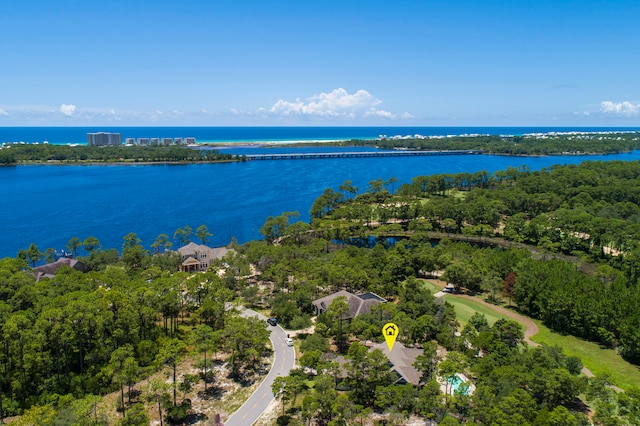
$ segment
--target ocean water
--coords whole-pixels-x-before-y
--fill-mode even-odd
[[[583,161],[640,160],[640,151],[622,154],[585,156],[519,157],[483,155],[355,158],[306,160],[253,161],[242,163],[187,165],[14,166],[0,168],[0,257],[15,256],[19,249],[26,248],[33,242],[43,251],[50,247],[61,251],[71,237],[83,239],[93,236],[99,239],[103,247],[121,249],[124,235],[135,232],[147,248],[161,232],[172,236],[176,229],[188,225],[195,229],[204,223],[214,235],[210,245],[226,245],[234,236],[240,243],[261,237],[259,230],[268,216],[275,216],[287,211],[300,212],[299,220],[308,221],[311,204],[328,187],[336,189],[346,180],[350,180],[363,192],[371,180],[397,177],[399,185],[418,175],[498,170],[525,165],[537,170],[556,164],[577,164]],[[155,133],[162,138],[164,129],[155,128]],[[37,128],[33,133],[40,137],[45,131]],[[319,135],[314,133],[309,139],[316,139]]]
[[[249,142],[272,141],[331,140],[374,139],[382,135],[392,136],[423,135],[441,136],[466,134],[519,135],[527,133],[537,133],[579,131],[610,131],[614,130],[631,131],[638,131],[640,128],[580,127],[383,127],[376,127],[0,127],[0,143],[9,142],[47,142],[57,144],[75,143],[86,144],[87,140],[86,134],[90,132],[118,132],[122,134],[123,142],[126,138],[153,137],[195,137],[198,142]]]

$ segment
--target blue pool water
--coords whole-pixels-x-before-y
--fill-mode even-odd
[[[469,394],[469,387],[460,389],[461,385],[465,383],[461,378],[460,376],[456,374],[456,375],[446,380],[450,383],[453,390],[453,393],[456,393],[460,391],[467,395]]]

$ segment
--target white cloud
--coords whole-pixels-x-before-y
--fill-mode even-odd
[[[75,105],[68,104],[61,104],[59,109],[62,114],[66,116],[72,116],[76,112],[77,108]]]
[[[7,116],[10,114],[8,113],[4,110],[4,109],[0,108],[0,116]]]
[[[341,87],[328,93],[319,93],[304,100],[298,99],[292,102],[280,99],[267,111],[272,114],[282,115],[286,116],[293,115],[299,115],[323,117],[331,117],[354,118],[360,115],[371,115],[371,111],[376,111],[375,107],[383,102],[376,98],[367,91],[362,89],[351,94]],[[261,109],[262,112],[267,109]]]
[[[607,114],[624,116],[628,117],[635,116],[640,114],[640,104],[634,104],[628,101],[620,102],[603,101],[601,104],[601,111]]]
[[[365,117],[371,117],[392,118],[396,118],[397,116],[387,111],[382,110],[378,110],[374,108],[372,108],[367,111],[364,114]]]

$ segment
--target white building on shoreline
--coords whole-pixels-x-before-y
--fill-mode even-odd
[[[87,142],[88,146],[118,146],[122,145],[122,137],[120,133],[96,132],[98,133],[87,133]]]

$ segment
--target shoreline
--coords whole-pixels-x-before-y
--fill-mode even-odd
[[[187,145],[190,147],[200,147],[204,146],[228,148],[253,148],[267,146],[271,147],[285,145],[299,145],[316,144],[335,143],[348,142],[353,139],[318,139],[316,140],[281,140],[247,141],[239,141],[235,142],[231,141],[203,141],[193,145]],[[374,141],[378,139],[357,139],[359,140]]]
[[[255,161],[246,158],[241,154],[234,154],[235,158],[230,159],[207,161],[125,161],[121,160],[113,161],[108,160],[104,161],[61,161],[57,160],[33,161],[24,161],[7,164],[0,164],[0,167],[31,166],[144,166],[167,165],[186,165],[209,164],[222,164]],[[533,158],[537,157],[584,156],[611,155],[629,153],[634,151],[612,152],[584,152],[574,153],[570,152],[543,154],[517,154],[499,153],[483,152],[473,155],[489,155],[509,157],[529,157]],[[255,143],[257,144],[245,145],[246,148],[262,147],[263,143]],[[442,150],[443,155],[449,152],[458,150]],[[275,143],[267,146],[272,146],[281,145],[281,143]]]
[[[217,164],[239,162],[245,161],[240,158],[238,159],[211,161],[160,161],[156,162],[150,161],[142,161],[138,162],[130,161],[107,161],[99,162],[93,161],[87,162],[75,161],[52,161],[40,162],[36,161],[32,162],[22,162],[10,164],[2,164],[0,167],[34,166],[144,166],[167,165],[185,165],[208,164]]]

